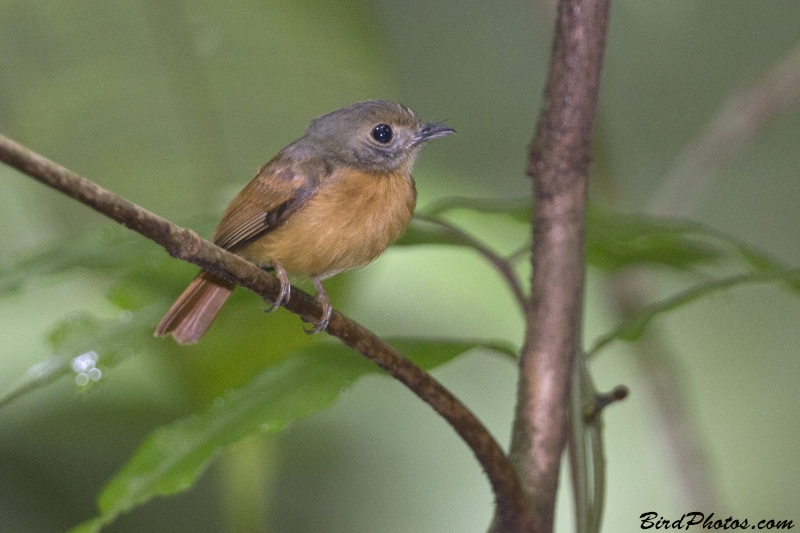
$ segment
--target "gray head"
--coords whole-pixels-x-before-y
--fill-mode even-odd
[[[439,123],[422,123],[415,113],[402,104],[380,100],[371,100],[350,105],[314,119],[306,130],[304,137],[322,149],[324,155],[366,171],[379,172],[409,172],[419,150],[427,141],[454,133],[454,130]]]

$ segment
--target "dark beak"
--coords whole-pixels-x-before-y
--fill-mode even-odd
[[[419,144],[437,138],[456,133],[454,129],[448,127],[441,123],[435,122],[424,124],[416,135],[415,138],[415,144]]]

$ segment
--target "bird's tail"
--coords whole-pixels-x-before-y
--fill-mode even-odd
[[[187,288],[175,302],[159,323],[155,331],[154,336],[163,336],[171,334],[179,344],[189,344],[197,342],[206,331],[233,290],[234,284],[207,272],[201,272],[194,279]]]

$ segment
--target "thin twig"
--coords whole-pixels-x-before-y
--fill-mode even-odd
[[[240,285],[273,302],[281,291],[279,281],[255,265],[199,237],[196,233],[178,226],[146,210],[0,135],[0,161],[64,193],[163,246],[173,257],[193,263],[223,278]],[[505,531],[517,533],[529,531],[530,514],[517,476],[512,465],[497,442],[474,414],[437,381],[367,329],[338,312],[334,312],[326,331],[341,340],[404,384],[446,419],[471,449],[489,478],[497,503],[497,512]],[[321,315],[321,307],[313,298],[299,289],[292,288],[290,300],[283,307],[309,321]]]
[[[669,174],[665,177],[650,203],[648,210],[652,214],[668,216],[683,216],[688,215],[710,186],[722,166],[753,142],[756,136],[800,99],[800,45],[797,45],[757,83],[730,97],[709,122],[701,134],[680,153]]]
[[[521,246],[507,256],[506,261],[512,264],[519,260],[523,259],[529,255],[531,251],[531,243],[527,243]]]
[[[439,226],[452,237],[467,246],[472,248],[480,254],[497,270],[507,283],[513,294],[517,303],[523,311],[527,311],[528,299],[523,289],[520,281],[513,269],[509,261],[504,259],[470,235],[456,226],[436,216],[426,215],[417,213],[416,218]]]
[[[609,9],[609,0],[562,0],[559,4],[553,49],[543,107],[536,134],[530,148],[527,173],[533,180],[534,207],[531,302],[527,318],[526,342],[520,361],[518,400],[512,436],[510,456],[522,479],[523,487],[534,511],[535,533],[552,533],[559,470],[568,432],[569,393],[574,359],[579,349],[583,295],[585,212],[590,156],[590,142],[597,100]]]

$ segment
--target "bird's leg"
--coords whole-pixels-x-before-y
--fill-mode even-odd
[[[308,334],[315,334],[325,330],[328,326],[333,309],[330,303],[330,300],[325,290],[319,277],[311,277],[317,292],[316,292],[315,298],[323,308],[323,317],[319,322],[315,323],[313,328],[304,331]]]
[[[279,262],[273,260],[272,266],[275,271],[276,276],[279,280],[281,284],[281,289],[278,298],[273,302],[269,308],[261,308],[266,313],[270,313],[288,301],[290,297],[291,285],[286,271]]]

